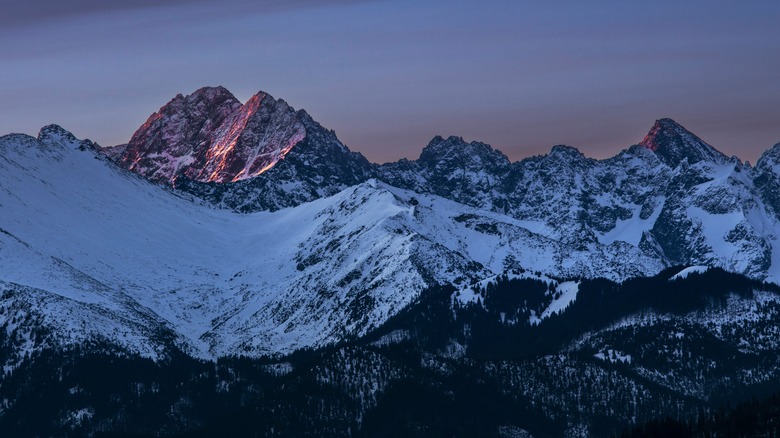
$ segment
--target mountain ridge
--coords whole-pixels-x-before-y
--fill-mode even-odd
[[[442,282],[465,286],[511,269],[526,269],[566,278],[608,277],[617,280],[654,274],[673,263],[718,266],[756,278],[773,280],[776,242],[740,211],[756,211],[756,205],[732,205],[728,201],[753,200],[751,178],[727,165],[677,168],[650,174],[658,181],[671,181],[663,193],[651,187],[635,201],[633,211],[612,203],[613,210],[592,207],[592,214],[603,221],[611,214],[615,222],[589,222],[586,212],[571,205],[588,205],[587,196],[610,171],[636,169],[637,186],[646,187],[647,167],[642,155],[625,152],[607,169],[566,149],[529,161],[518,187],[537,180],[541,184],[522,195],[539,203],[513,210],[511,200],[502,208],[483,202],[484,192],[437,194],[433,188],[412,190],[369,179],[328,196],[277,211],[239,214],[189,202],[186,192],[168,191],[114,165],[92,142],[79,140],[55,124],[43,128],[38,138],[20,135],[1,136],[0,204],[5,210],[0,226],[0,255],[7,270],[0,281],[21,286],[29,302],[82,303],[96,286],[106,298],[99,306],[122,309],[126,321],[144,319],[169,341],[136,344],[148,355],[176,346],[197,355],[262,354],[320,345],[365,332],[406,306],[423,288]],[[725,218],[734,223],[727,237],[707,230],[705,224]],[[50,311],[49,315],[89,314],[86,306],[68,307],[69,311]],[[143,333],[129,327],[130,339],[149,339]],[[262,245],[264,257],[254,255],[252,241]],[[583,171],[593,172],[592,181],[580,180]],[[764,217],[771,229],[777,226],[771,217]],[[486,176],[485,187],[499,187]],[[145,255],[128,259],[124,251]],[[441,139],[463,145],[461,138]],[[308,337],[314,323],[318,336]],[[77,340],[85,333],[73,328]],[[74,170],[83,176],[73,181]]]
[[[775,154],[768,150],[753,169],[735,158],[730,159],[673,120],[666,118],[658,119],[642,141],[604,160],[591,159],[572,146],[554,145],[548,153],[512,162],[500,151],[480,142],[466,142],[460,137],[434,137],[415,160],[403,159],[393,163],[375,164],[343,145],[332,131],[325,129],[304,111],[283,106],[286,113],[296,117],[277,124],[263,124],[235,133],[235,137],[265,138],[268,130],[286,132],[301,122],[305,136],[257,176],[236,181],[220,182],[202,182],[187,175],[209,173],[196,167],[172,176],[170,184],[176,193],[201,199],[204,203],[244,213],[280,210],[332,195],[375,178],[402,189],[439,196],[478,209],[500,213],[522,222],[529,231],[586,253],[606,245],[624,245],[628,251],[667,266],[679,264],[713,264],[758,278],[776,279],[772,261],[780,258],[776,234],[770,231],[780,216],[780,179],[771,163]],[[241,105],[223,88],[202,88],[188,97],[178,96],[170,102],[201,101],[202,95],[226,103],[232,108]],[[153,168],[139,172],[153,181],[157,170]],[[148,126],[144,125],[133,138],[147,138]],[[727,227],[707,229],[707,224],[725,222]],[[202,118],[210,112],[201,110],[195,112]],[[127,167],[127,161],[115,160],[120,166]],[[165,113],[171,102],[155,115]],[[153,141],[144,144],[155,151]],[[208,116],[202,126],[210,127]]]
[[[548,154],[513,162],[487,144],[437,136],[422,150],[418,159],[378,165],[351,151],[303,110],[295,111],[262,94],[246,110],[225,89],[200,89],[195,95],[174,97],[172,106],[184,111],[189,98],[198,116],[214,120],[255,116],[264,99],[302,125],[307,134],[259,176],[226,182],[199,182],[183,173],[161,183],[150,169],[141,172],[88,140],[81,141],[56,124],[42,128],[37,138],[11,135],[0,138],[3,171],[1,205],[8,210],[0,224],[8,248],[2,257],[33,247],[27,256],[38,273],[29,278],[6,274],[1,280],[48,293],[60,287],[40,280],[54,275],[79,276],[101,284],[130,305],[128,313],[158,309],[158,327],[175,344],[207,356],[239,352],[273,352],[318,345],[366,332],[413,300],[423,288],[442,282],[464,286],[512,269],[526,269],[564,278],[606,277],[616,281],[655,274],[672,265],[713,265],[760,280],[779,281],[780,249],[777,238],[779,202],[776,196],[780,182],[774,166],[777,147],[765,153],[754,169],[726,159],[680,160],[673,169],[645,145],[637,144],[606,160],[592,160],[571,146],[554,146]],[[199,123],[182,115],[166,135],[183,149],[192,150],[182,138],[198,139],[221,128],[219,123]],[[655,124],[675,135],[653,133],[652,141],[701,148],[692,134],[665,118]],[[140,244],[117,237],[130,232],[143,242],[137,251],[148,256],[133,260],[101,247],[131,248]],[[258,138],[270,126],[288,133],[283,124],[259,123],[230,138]],[[152,138],[164,131],[158,115],[151,117],[137,138]],[[247,241],[273,249],[265,263],[255,255]],[[213,298],[208,310],[189,310],[206,292]],[[309,231],[290,234],[279,227],[285,222]],[[321,323],[314,338],[299,337],[313,325]],[[218,101],[215,112],[201,109],[204,101]],[[381,268],[382,263],[402,268],[408,275]],[[69,212],[69,226],[53,217]],[[254,221],[267,221],[265,231],[255,230]],[[159,153],[154,143],[135,142]],[[408,291],[396,297],[390,292],[399,288]],[[146,230],[138,227],[148,221],[156,225]],[[157,295],[161,291],[177,298],[169,300]],[[73,182],[74,170],[85,176]],[[80,250],[73,243],[87,238]],[[111,286],[122,278],[123,289]],[[316,289],[323,296],[309,296]]]
[[[457,137],[434,137],[416,159],[378,165],[353,152],[304,111],[263,94],[242,105],[225,89],[201,89],[153,115],[131,143],[106,149],[54,125],[43,126],[36,137],[12,133],[0,139],[0,425],[18,435],[65,435],[120,431],[153,435],[265,430],[265,435],[336,436],[462,431],[465,436],[609,436],[625,426],[667,414],[686,419],[731,397],[756,395],[764,387],[779,389],[780,271],[780,143],[764,153],[754,167],[724,156],[673,121],[659,119],[644,140],[605,160],[590,159],[575,148],[557,144],[546,154],[513,162],[491,146]],[[419,393],[433,394],[421,403]]]
[[[690,165],[703,159],[703,158],[720,161],[724,159],[728,160],[727,156],[702,140],[673,119],[667,117],[657,119],[645,137],[637,144],[646,148],[661,156],[671,155],[663,160],[673,168],[684,158],[675,154],[680,154],[679,149],[690,148],[693,152],[689,160]],[[204,96],[211,96],[211,100],[219,100],[212,96],[221,96],[230,104],[239,108],[255,101],[259,97],[267,97],[271,100],[286,104],[283,99],[275,99],[267,92],[259,91],[243,104],[225,88],[221,86],[203,87],[186,96],[179,94],[155,113],[133,134],[133,138],[143,136],[154,118],[159,118],[162,113],[169,111],[175,102],[192,100],[200,102]],[[465,142],[462,137],[435,135],[421,151],[421,156],[414,160],[403,158],[394,162],[382,163],[371,163],[377,166],[396,163],[400,161],[415,161],[421,159],[426,148],[447,141],[452,142],[457,141],[465,145],[479,144],[487,146],[491,149],[502,154],[504,153],[479,141]],[[553,152],[560,146],[571,148],[584,157],[589,158],[575,147],[567,145],[554,145],[548,154]],[[676,150],[668,150],[662,143],[673,142]],[[626,150],[621,150],[615,156],[604,158],[597,161],[611,160]],[[509,162],[511,164],[534,157],[530,156]],[[103,148],[108,149],[118,147],[123,147],[127,145],[117,145]],[[305,109],[296,111],[305,114]],[[212,125],[216,122],[207,119]],[[215,105],[222,105],[218,101]],[[677,157],[677,161],[671,160]]]

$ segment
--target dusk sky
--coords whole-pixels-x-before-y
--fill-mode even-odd
[[[780,138],[780,1],[682,1],[343,1],[141,0],[0,0],[0,135],[16,131],[35,135],[41,126],[54,123],[105,146],[125,143],[146,118],[178,93],[187,94],[205,85],[223,85],[244,101],[261,89],[306,111],[327,128],[333,129],[345,144],[376,162],[415,157],[434,135],[456,135],[489,143],[514,160],[547,152],[554,144],[569,144],[596,158],[605,158],[641,140],[657,118],[671,117],[728,155],[753,161]]]

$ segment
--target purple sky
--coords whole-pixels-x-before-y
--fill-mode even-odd
[[[780,1],[620,1],[349,1],[147,0],[0,0],[0,134],[15,132],[36,133],[44,124],[55,123],[105,146],[126,142],[143,120],[178,93],[187,94],[204,85],[224,85],[243,101],[261,89],[306,111],[351,147],[377,162],[415,157],[434,135],[457,135],[491,144],[514,159],[547,152],[553,144],[569,144],[600,159],[641,140],[657,118],[670,116],[725,153],[753,161],[780,138]]]

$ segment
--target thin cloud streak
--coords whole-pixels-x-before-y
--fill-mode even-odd
[[[0,4],[0,8],[3,12],[0,16],[0,28],[6,28],[36,25],[44,25],[48,22],[74,18],[87,15],[94,15],[107,12],[116,12],[175,7],[181,7],[214,4],[211,0],[72,0],[65,1],[49,0],[2,0]],[[288,10],[346,4],[367,0],[223,0],[219,4],[223,11],[234,11],[239,12],[243,10],[262,11],[269,14]]]

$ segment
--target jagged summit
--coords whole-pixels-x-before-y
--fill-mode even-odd
[[[51,124],[40,128],[37,138],[42,141],[49,138],[62,138],[74,141],[76,140],[75,136],[71,133],[60,126],[55,124]]]
[[[172,169],[179,177],[176,196],[102,160],[65,130],[53,124],[42,129],[38,137],[15,135],[0,137],[0,251],[0,281],[36,289],[43,309],[78,342],[91,333],[128,333],[120,341],[153,355],[157,328],[206,355],[284,351],[339,340],[375,327],[410,303],[429,285],[469,281],[520,268],[567,278],[602,277],[617,281],[658,272],[669,265],[717,266],[761,280],[780,282],[778,225],[780,218],[780,176],[777,145],[753,169],[743,171],[722,166],[688,166],[683,173],[658,161],[674,152],[708,154],[718,153],[676,124],[661,119],[644,143],[607,160],[584,159],[574,147],[556,146],[548,154],[510,163],[506,156],[486,144],[455,137],[435,137],[417,160],[373,166],[308,116],[261,92],[242,105],[223,88],[207,88],[173,99],[150,118],[121,155],[140,154],[132,169],[161,177]],[[251,157],[239,152],[293,137],[300,124],[304,137],[289,150],[274,149],[276,164],[256,176],[233,181],[256,171]]]
[[[584,154],[576,148],[572,146],[566,145],[554,145],[551,149],[549,156],[558,156],[578,159],[582,158],[586,158]]]
[[[233,94],[223,86],[206,86],[200,88],[187,97],[193,99],[203,99],[212,101],[225,100],[237,100]],[[182,94],[178,94],[175,98],[182,98]]]
[[[161,141],[156,137],[155,129],[138,130],[143,133],[142,149],[152,151],[143,156],[143,165],[136,165],[133,160],[114,160],[131,170],[222,207],[244,212],[279,209],[294,206],[333,194],[373,177],[371,165],[361,154],[351,151],[340,142],[333,131],[325,129],[303,110],[295,110],[283,100],[274,98],[265,92],[259,92],[246,102],[231,110],[219,123],[210,121],[204,110],[194,112],[195,127],[209,128],[206,135],[193,130],[196,140],[183,140],[167,145],[162,153],[155,153],[152,148]],[[165,120],[175,131],[177,115]],[[106,155],[116,157],[117,151],[103,149]],[[199,91],[201,95],[209,96],[208,90]],[[183,109],[182,114],[188,117],[191,113]],[[135,142],[131,141],[128,152]],[[176,151],[172,155],[168,149]]]
[[[202,165],[188,171],[188,176],[196,180],[214,182],[238,181],[259,175],[271,167],[284,157],[290,149],[303,139],[305,132],[303,125],[295,111],[282,100],[276,100],[265,92],[259,92],[251,98],[241,107],[230,115],[217,130],[210,146],[205,152]]]
[[[298,113],[284,101],[275,99],[267,93],[259,92],[242,105],[225,87],[204,87],[187,96],[178,95],[150,117],[134,134],[122,153],[115,156],[119,164],[154,181],[169,183],[182,174],[191,180],[203,182],[234,182],[254,177],[264,172],[285,156],[287,152],[304,138],[306,133]]]
[[[510,160],[500,151],[493,149],[490,145],[480,142],[466,142],[462,137],[456,136],[450,136],[446,138],[436,135],[421,152],[419,159],[420,163],[430,166],[435,166],[442,161],[451,161],[470,162],[476,164],[489,164],[508,165]]]
[[[780,162],[780,143],[777,143],[769,149],[762,153],[758,160],[756,162],[756,167],[760,167],[767,164],[770,161],[775,163]]]
[[[498,176],[506,173],[512,164],[505,154],[482,142],[468,142],[458,136],[435,136],[421,152],[418,160],[403,160],[383,166],[373,165],[348,149],[329,131],[322,127],[303,110],[296,111],[285,102],[261,91],[242,104],[226,87],[202,87],[187,96],[179,94],[151,116],[133,135],[128,144],[103,149],[104,153],[120,165],[153,181],[180,187],[203,183],[233,183],[253,179],[277,166],[282,160],[295,161],[294,168],[277,171],[292,183],[304,174],[327,184],[330,179],[341,189],[346,182],[360,182],[366,178],[380,176],[396,182],[411,175],[394,175],[411,166],[428,169],[432,177],[448,181],[464,172],[482,180],[482,175]],[[729,159],[672,119],[657,119],[647,136],[637,145],[673,169],[683,162],[692,164],[703,161],[723,164]],[[579,161],[588,157],[572,146],[555,145],[546,156],[554,161]],[[320,168],[327,173],[314,177],[311,165],[324,159]],[[312,195],[301,198],[313,199],[323,194],[313,186],[304,190]],[[635,147],[626,151],[635,155],[641,154]],[[298,149],[295,160],[289,154],[294,148]]]
[[[663,118],[657,120],[646,136],[639,144],[652,151],[669,167],[675,168],[685,159],[690,165],[702,161],[714,162],[720,164],[729,161],[727,157],[679,124],[670,118]]]

